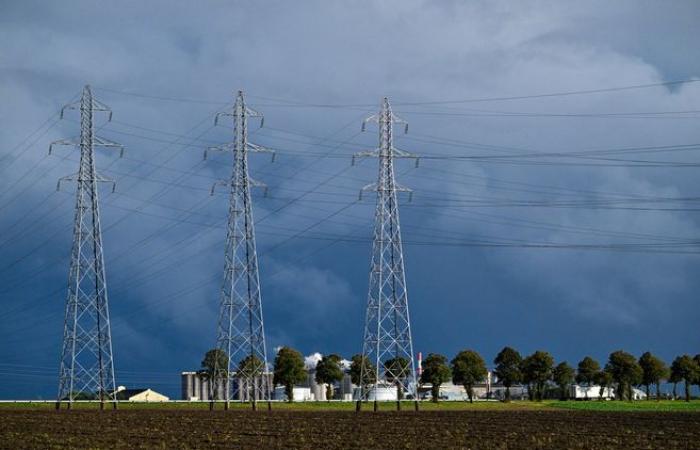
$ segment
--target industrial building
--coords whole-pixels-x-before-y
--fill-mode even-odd
[[[607,400],[615,398],[615,391],[613,388],[609,387],[603,389],[602,396],[600,390],[600,386],[596,385],[587,386],[575,385],[570,386],[570,392],[569,394],[572,399],[597,399],[602,398]]]
[[[306,380],[294,387],[294,401],[350,401],[357,400],[359,396],[359,387],[352,383],[348,361],[343,361],[344,378],[333,385],[333,398],[326,398],[326,384],[316,382],[315,377],[316,373],[315,366],[321,355],[317,353],[304,358],[307,374]],[[211,399],[210,381],[206,373],[190,371],[181,373],[181,399],[192,401],[207,401]],[[477,383],[473,388],[474,400],[504,400],[506,389],[489,370],[485,383]],[[392,401],[397,399],[397,388],[395,384],[381,382],[367,390],[365,398],[370,401]],[[468,401],[468,394],[462,385],[456,385],[451,382],[444,382],[440,388],[440,399],[450,401]],[[599,399],[600,386],[595,385],[586,387],[574,384],[570,388],[569,396],[573,399]],[[514,400],[525,400],[529,398],[527,386],[514,384],[510,389],[510,397]],[[418,385],[417,393],[420,400],[431,399],[431,385],[427,383]],[[283,386],[277,386],[272,389],[272,400],[287,401]],[[615,388],[609,387],[604,389],[602,399],[615,399]],[[642,390],[633,388],[633,399],[642,399],[647,397]],[[217,383],[217,392],[214,398],[223,399],[224,388],[222,383]],[[231,400],[243,401],[246,389],[234,389],[239,397]],[[421,358],[419,353],[418,360],[418,373],[421,369]],[[272,373],[267,373],[270,384],[272,384]],[[403,398],[410,399],[411,395],[406,392]],[[239,382],[234,377],[233,382]],[[555,397],[559,395],[552,393]]]
[[[600,392],[600,386],[596,385],[586,386],[572,385],[570,389],[570,398],[579,400],[584,399],[597,399],[601,398],[607,400],[612,400],[616,398],[616,389],[612,387],[607,387],[603,389],[602,396]],[[645,392],[637,388],[632,387],[632,396],[634,400],[643,400],[647,397]]]
[[[207,401],[211,399],[211,390],[210,379],[206,373],[191,371],[181,372],[181,399],[192,401]],[[331,400],[326,398],[326,385],[315,382],[315,369],[307,369],[307,379],[294,388],[294,401],[322,401]],[[342,381],[334,385],[334,400],[352,400],[355,387],[351,381],[350,375],[346,373]],[[277,387],[273,389],[273,400],[287,400],[283,388]],[[217,383],[217,391],[215,398],[224,398],[224,388],[223,383]],[[237,392],[239,397],[233,400],[243,401],[245,389],[233,389]],[[272,381],[272,373],[265,374],[270,378],[270,385]],[[233,377],[232,381],[236,383],[241,382]]]
[[[190,371],[181,373],[181,399],[192,401],[207,401],[212,399],[211,392],[212,387],[210,378],[207,373],[201,372]],[[237,385],[232,386],[233,392],[237,392],[238,398],[231,399],[240,401],[247,400],[245,396],[246,392],[251,393],[256,393],[257,400],[261,400],[259,390],[254,388],[256,386],[252,385],[247,389],[242,383],[246,381],[235,378],[230,380]],[[215,383],[216,392],[214,396],[215,400],[224,398],[225,387],[226,379],[221,382]],[[272,381],[272,373],[262,375],[269,378],[270,385]],[[263,381],[260,379],[253,381],[261,382]]]
[[[334,397],[330,399],[326,398],[326,383],[317,383],[315,379],[316,372],[314,368],[307,367],[307,380],[299,386],[310,388],[314,400],[320,401],[333,400],[345,400],[349,401],[353,399],[356,386],[352,383],[350,375],[346,369],[343,378],[340,382],[334,384],[333,391]]]

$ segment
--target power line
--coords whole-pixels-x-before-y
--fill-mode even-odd
[[[451,100],[414,101],[402,102],[394,102],[394,106],[416,106],[473,103],[508,101],[530,99],[584,95],[647,89],[657,87],[671,87],[695,83],[700,79],[685,79],[669,81],[619,86],[603,88],[574,90],[532,94],[505,96],[481,97]],[[330,108],[367,108],[372,107],[374,103],[336,103],[314,102],[304,102],[288,99],[264,96],[249,95],[250,97],[267,101],[279,102],[281,104],[265,104],[259,105],[269,107],[307,107]],[[222,105],[222,102],[208,99],[162,96],[112,89],[104,87],[96,87],[97,90],[127,96],[172,102],[195,103],[218,105]]]
[[[430,101],[418,102],[406,102],[396,103],[397,105],[408,106],[450,104],[487,102],[500,101],[508,101],[530,99],[571,96],[596,94],[614,92],[644,89],[659,87],[670,87],[699,82],[700,79],[685,79],[672,81],[632,85],[604,88],[563,91],[556,92],[525,95],[494,97],[473,98],[457,100]]]
[[[450,111],[410,111],[402,110],[402,114],[410,114],[427,116],[466,117],[488,117],[517,118],[592,118],[607,119],[611,118],[634,119],[699,119],[700,110],[661,111],[631,112],[604,112],[582,113],[553,113],[526,111],[504,111],[484,110],[466,109],[468,110]]]
[[[116,94],[134,97],[157,100],[168,101],[172,102],[195,103],[224,106],[228,102],[215,101],[211,100],[188,98],[183,98],[163,96],[157,96],[155,95],[132,92],[116,90],[102,87],[95,87],[96,90]]]

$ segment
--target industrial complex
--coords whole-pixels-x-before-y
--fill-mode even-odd
[[[307,379],[294,387],[294,401],[354,401],[362,399],[372,401],[394,401],[398,398],[396,385],[383,381],[369,388],[363,399],[360,391],[360,387],[353,383],[347,363],[342,365],[344,374],[342,380],[333,385],[333,398],[327,398],[326,384],[316,382],[316,371],[313,362],[321,356],[317,353],[306,357]],[[212,386],[206,373],[202,371],[183,371],[181,375],[181,393],[180,400],[195,401],[225,400],[225,391],[222,383],[216,384],[216,392],[212,396]],[[476,384],[473,388],[475,401],[501,400],[505,398],[505,388],[494,375],[492,371],[488,371],[485,382]],[[601,399],[609,400],[615,398],[615,388],[606,386],[602,391],[598,385],[584,386],[573,383],[570,388],[569,399]],[[468,396],[464,386],[445,381],[440,387],[440,401],[468,401]],[[528,389],[526,385],[518,384],[510,387],[511,400],[528,400]],[[414,387],[419,400],[431,400],[431,384],[419,384]],[[271,400],[280,401],[288,400],[282,386],[273,387]],[[639,400],[647,397],[641,389],[633,388],[633,398]],[[234,390],[241,393],[239,397],[229,399],[233,401],[246,401],[244,394],[245,390],[236,386]],[[272,386],[272,373],[264,375]],[[234,373],[230,378],[236,383],[240,382]],[[413,399],[410,394],[404,398]]]

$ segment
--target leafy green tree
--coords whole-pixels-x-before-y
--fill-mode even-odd
[[[432,401],[437,403],[439,400],[439,392],[441,384],[450,380],[451,376],[451,371],[448,365],[446,356],[430,353],[426,358],[423,364],[423,371],[421,375],[421,383],[430,383],[432,387],[431,386]]]
[[[668,380],[672,385],[672,396],[674,400],[677,398],[677,384],[683,381],[680,368],[678,364],[679,362],[679,357],[677,357],[672,363],[669,370],[669,376]]]
[[[599,400],[602,400],[606,389],[612,386],[613,378],[612,374],[608,371],[607,367],[598,372],[595,377],[595,383],[599,385]]]
[[[545,385],[551,380],[554,362],[553,357],[548,352],[542,351],[537,351],[531,355],[522,360],[521,369],[523,377],[523,381],[529,385],[534,386],[536,400],[541,401],[543,397]]]
[[[617,395],[620,400],[624,400],[625,396],[630,402],[632,399],[632,386],[641,384],[643,374],[642,369],[634,356],[626,352],[619,350],[610,354],[608,362],[605,369],[610,372],[615,383],[617,383]]]
[[[212,349],[207,351],[201,363],[201,368],[199,374],[209,379],[210,385],[215,396],[218,396],[220,390],[215,388],[216,384],[222,382],[226,379],[228,371],[229,358],[226,352],[220,349]]]
[[[228,369],[229,358],[226,352],[220,349],[212,349],[207,351],[204,358],[201,363],[202,370],[199,372],[211,378],[216,374],[225,375]]]
[[[243,398],[251,401],[255,401],[255,387],[260,381],[265,371],[265,366],[264,362],[254,355],[248,355],[239,362],[236,371],[236,377],[240,379],[246,379],[251,381],[251,384],[245,383],[241,388],[247,391]]]
[[[676,383],[682,380],[684,382],[685,390],[685,400],[690,402],[690,386],[695,383],[698,377],[700,377],[700,368],[693,358],[686,354],[678,357],[673,361],[671,368],[671,377],[674,383],[674,398],[675,396],[675,383]]]
[[[561,400],[566,400],[569,396],[569,389],[575,378],[575,371],[567,362],[562,362],[553,369],[552,378],[555,383],[559,387],[560,391],[560,396]]]
[[[351,359],[350,374],[352,383],[360,387],[362,392],[365,393],[368,386],[376,382],[376,368],[368,358],[360,354],[356,354]]]
[[[645,352],[639,359],[639,364],[642,370],[642,379],[641,384],[645,386],[647,400],[650,400],[650,386],[653,384],[656,388],[656,397],[658,401],[660,398],[660,381],[668,377],[668,369],[665,363],[660,359],[649,352]]]
[[[477,383],[481,383],[486,379],[488,372],[484,360],[476,351],[470,350],[463,350],[457,354],[455,358],[451,361],[452,381],[455,385],[462,385],[467,393],[470,403],[473,402],[473,386]]]
[[[576,382],[582,385],[586,386],[585,397],[588,400],[588,388],[592,385],[596,383],[596,377],[600,371],[600,367],[599,362],[589,356],[585,356],[578,364],[578,368],[576,376]]]
[[[397,391],[397,396],[398,400],[403,400],[403,386],[407,377],[408,377],[411,372],[411,364],[408,359],[401,357],[396,357],[387,360],[383,363],[385,370],[385,377],[387,381],[396,385]]]
[[[257,356],[253,355],[248,355],[240,361],[237,367],[236,371],[236,375],[243,377],[249,377],[253,378],[261,376],[264,373],[265,367],[264,363]]]
[[[73,392],[65,396],[60,400],[65,401],[69,401],[71,398],[76,401],[95,400],[99,399],[98,393],[87,392],[81,391],[73,391]],[[117,393],[113,394],[118,398]]]
[[[315,373],[315,381],[318,383],[322,383],[326,384],[326,399],[329,400],[333,398],[333,383],[342,381],[344,374],[340,364],[341,360],[340,355],[332,354],[327,356],[323,356],[322,359],[317,362]]]
[[[504,347],[499,353],[494,360],[495,367],[494,374],[506,389],[505,392],[505,401],[509,402],[511,397],[510,392],[510,387],[515,384],[521,382],[522,378],[520,367],[522,360],[521,355],[514,349],[510,347]]]
[[[282,347],[278,352],[275,359],[274,364],[273,385],[283,385],[285,389],[285,393],[289,402],[294,402],[293,391],[294,385],[302,382],[307,379],[307,373],[304,364],[303,356],[297,351],[289,347]]]

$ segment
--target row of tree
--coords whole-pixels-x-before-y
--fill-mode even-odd
[[[676,398],[676,387],[679,382],[684,382],[686,402],[690,399],[690,388],[693,384],[700,385],[700,353],[694,357],[684,355],[676,357],[669,368],[662,359],[646,351],[638,360],[632,355],[621,350],[611,353],[607,363],[603,367],[589,355],[583,358],[575,369],[565,361],[556,364],[552,355],[544,351],[537,351],[523,358],[518,351],[506,346],[494,359],[494,374],[505,389],[505,400],[510,401],[510,387],[520,384],[526,385],[530,400],[540,400],[544,397],[546,388],[553,384],[558,388],[560,398],[568,399],[571,385],[575,382],[587,388],[598,384],[600,399],[608,389],[614,387],[618,398],[632,400],[632,386],[645,387],[647,399],[651,399],[651,385],[656,387],[656,398],[660,399],[660,383],[665,380],[673,384],[673,397]],[[423,364],[420,383],[431,385],[432,401],[438,401],[440,385],[448,381],[464,387],[470,402],[474,399],[474,386],[485,382],[488,374],[485,362],[478,352],[471,350],[462,350],[449,363],[445,355],[429,354]],[[361,360],[361,356],[357,355],[352,362]],[[388,364],[396,364],[392,359]]]
[[[598,385],[600,399],[607,389],[614,387],[616,395],[620,400],[633,400],[632,390],[634,386],[645,387],[647,399],[651,399],[651,385],[656,387],[656,398],[660,399],[660,383],[665,380],[673,384],[673,396],[676,397],[676,385],[682,381],[685,386],[685,400],[690,401],[690,389],[693,384],[700,385],[700,353],[694,357],[687,355],[677,356],[669,367],[659,358],[646,351],[638,360],[632,355],[621,350],[611,353],[607,362],[602,369],[598,362],[589,356],[583,358],[575,369],[565,361],[555,365],[552,355],[544,351],[537,351],[523,358],[518,351],[510,347],[505,347],[494,359],[494,374],[505,388],[505,400],[510,401],[510,388],[515,385],[522,384],[526,386],[530,400],[542,400],[547,386],[556,385],[561,399],[568,399],[571,385],[575,382],[586,387]],[[485,381],[487,373],[483,358],[477,352],[470,350],[463,350],[448,365],[446,357],[432,353],[426,358],[420,382],[432,384],[432,396],[434,401],[438,399],[439,388],[441,384],[450,380],[454,383],[463,385],[471,402],[474,385]]]
[[[633,400],[632,389],[636,385],[646,389],[647,399],[651,399],[651,385],[656,387],[656,399],[660,399],[660,383],[665,380],[673,384],[673,396],[676,397],[676,385],[684,381],[686,401],[690,399],[690,387],[694,384],[700,385],[700,353],[694,357],[683,355],[676,358],[669,367],[659,358],[646,351],[639,359],[621,350],[610,354],[604,367],[588,355],[580,361],[576,370],[565,361],[556,364],[552,355],[544,351],[537,351],[523,358],[518,351],[506,346],[494,359],[494,374],[505,389],[505,401],[510,401],[511,396],[510,387],[525,384],[530,400],[541,400],[549,387],[556,386],[562,399],[568,399],[571,385],[575,382],[587,388],[595,385],[599,386],[599,398],[603,397],[607,389],[615,387],[617,398]],[[462,350],[450,361],[443,355],[430,353],[424,361],[419,383],[430,384],[433,401],[438,401],[440,386],[449,381],[464,387],[470,402],[474,399],[474,385],[486,382],[488,373],[485,361],[478,352],[471,350]],[[293,401],[293,387],[307,380],[307,373],[302,353],[288,347],[282,347],[275,357],[273,373],[273,384],[284,386],[288,400]],[[343,379],[344,373],[340,356],[331,353],[317,362],[314,381],[326,384],[326,395],[328,399],[333,398],[333,385]],[[359,354],[352,357],[349,370],[352,383],[364,389],[376,382],[376,366]],[[398,399],[403,399],[403,388],[411,371],[410,362],[404,358],[393,358],[382,362],[387,375],[385,382],[396,384]],[[210,350],[202,361],[203,371],[214,376],[218,367],[228,367],[228,357],[221,350]],[[262,375],[264,364],[249,357],[240,362],[237,371],[251,375]]]

